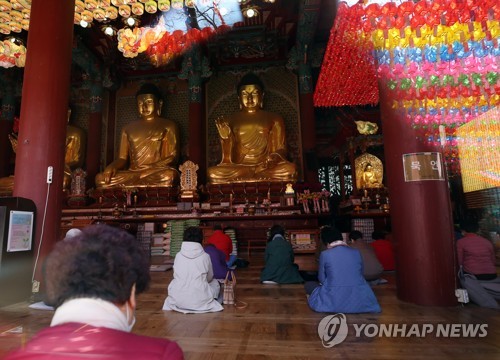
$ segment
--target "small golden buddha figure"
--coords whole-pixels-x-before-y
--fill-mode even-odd
[[[256,75],[249,73],[242,78],[237,88],[241,111],[228,116],[219,117],[215,123],[219,133],[222,150],[222,158],[220,164],[208,168],[208,174],[209,182],[213,184],[221,184],[239,182],[277,181],[295,181],[297,177],[296,165],[286,159],[286,139],[284,119],[278,114],[263,110],[264,85]]]
[[[179,181],[179,173],[174,167],[177,163],[179,155],[179,132],[177,124],[173,121],[160,117],[163,102],[161,98],[161,94],[157,87],[152,84],[144,84],[139,90],[136,95],[138,111],[140,115],[140,119],[125,126],[121,132],[118,158],[106,167],[103,172],[96,175],[96,188],[104,188],[120,186],[131,187],[162,186],[171,186]]]
[[[75,169],[83,167],[86,148],[86,134],[82,129],[73,125],[69,124],[71,116],[71,108],[68,111],[68,123],[66,133],[66,139],[65,162],[63,184],[63,189],[66,190],[70,189],[72,179],[71,174]]]
[[[372,163],[367,163],[364,168],[361,178],[361,188],[377,188],[382,186],[382,185],[379,178],[378,177],[376,172],[371,164]]]

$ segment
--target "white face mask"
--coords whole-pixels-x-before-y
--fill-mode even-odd
[[[128,304],[126,306],[126,313],[127,327],[127,331],[130,332],[131,332],[136,322],[136,319],[135,314],[130,312]]]

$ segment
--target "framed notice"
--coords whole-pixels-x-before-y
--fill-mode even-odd
[[[439,152],[421,152],[417,153],[403,154],[403,162],[405,182],[435,180],[444,181],[444,170],[441,155]]]
[[[8,233],[7,246],[7,252],[12,252],[27,251],[31,250],[32,246],[34,212],[18,211],[10,211],[10,217]]]

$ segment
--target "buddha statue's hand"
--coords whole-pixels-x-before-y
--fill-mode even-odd
[[[272,168],[276,166],[281,160],[281,156],[280,155],[276,153],[271,153],[273,154],[269,154],[264,164],[265,168]]]
[[[112,178],[115,176],[117,169],[113,166],[109,166],[107,167],[106,167],[103,173],[104,180],[105,184],[109,184],[110,183]]]
[[[227,121],[224,116],[219,116],[215,121],[216,126],[218,130],[220,137],[225,140],[228,139],[231,133],[231,129]]]

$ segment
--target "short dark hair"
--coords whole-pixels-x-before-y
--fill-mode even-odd
[[[322,241],[325,245],[329,244],[334,241],[340,240],[344,240],[343,239],[341,232],[335,228],[334,228],[330,226],[325,226],[321,228],[321,231],[320,236]]]
[[[263,92],[264,90],[264,85],[263,83],[257,75],[251,72],[249,72],[242,77],[237,86],[237,92],[239,93],[241,88],[244,86],[249,85],[257,85]]]
[[[136,94],[136,98],[140,95],[150,94],[154,95],[157,99],[158,100],[162,100],[162,96],[161,92],[157,86],[151,83],[144,83],[137,92]]]
[[[88,297],[102,299],[119,305],[123,304],[130,298],[132,287],[136,284],[136,293],[138,294],[146,290],[150,282],[149,263],[149,258],[142,249],[138,240],[132,235],[121,229],[102,224],[100,225],[91,225],[83,229],[78,236],[58,242],[47,258],[44,267],[44,275],[46,282],[45,302],[57,308],[68,299]]]
[[[272,226],[269,231],[269,236],[268,241],[271,241],[274,237],[276,235],[280,235],[284,237],[285,235],[285,231],[284,227],[278,224],[276,224]]]
[[[385,239],[385,233],[381,231],[373,231],[372,234],[372,239],[375,240]]]
[[[192,226],[185,229],[183,236],[183,241],[188,242],[194,242],[199,243],[201,244],[203,240],[203,233],[202,229],[196,226]]]
[[[472,218],[465,218],[460,224],[460,228],[466,232],[469,233],[475,233],[479,231],[479,225],[478,221]]]
[[[358,230],[354,230],[350,232],[349,237],[352,240],[358,240],[363,238],[363,234],[359,231]]]

